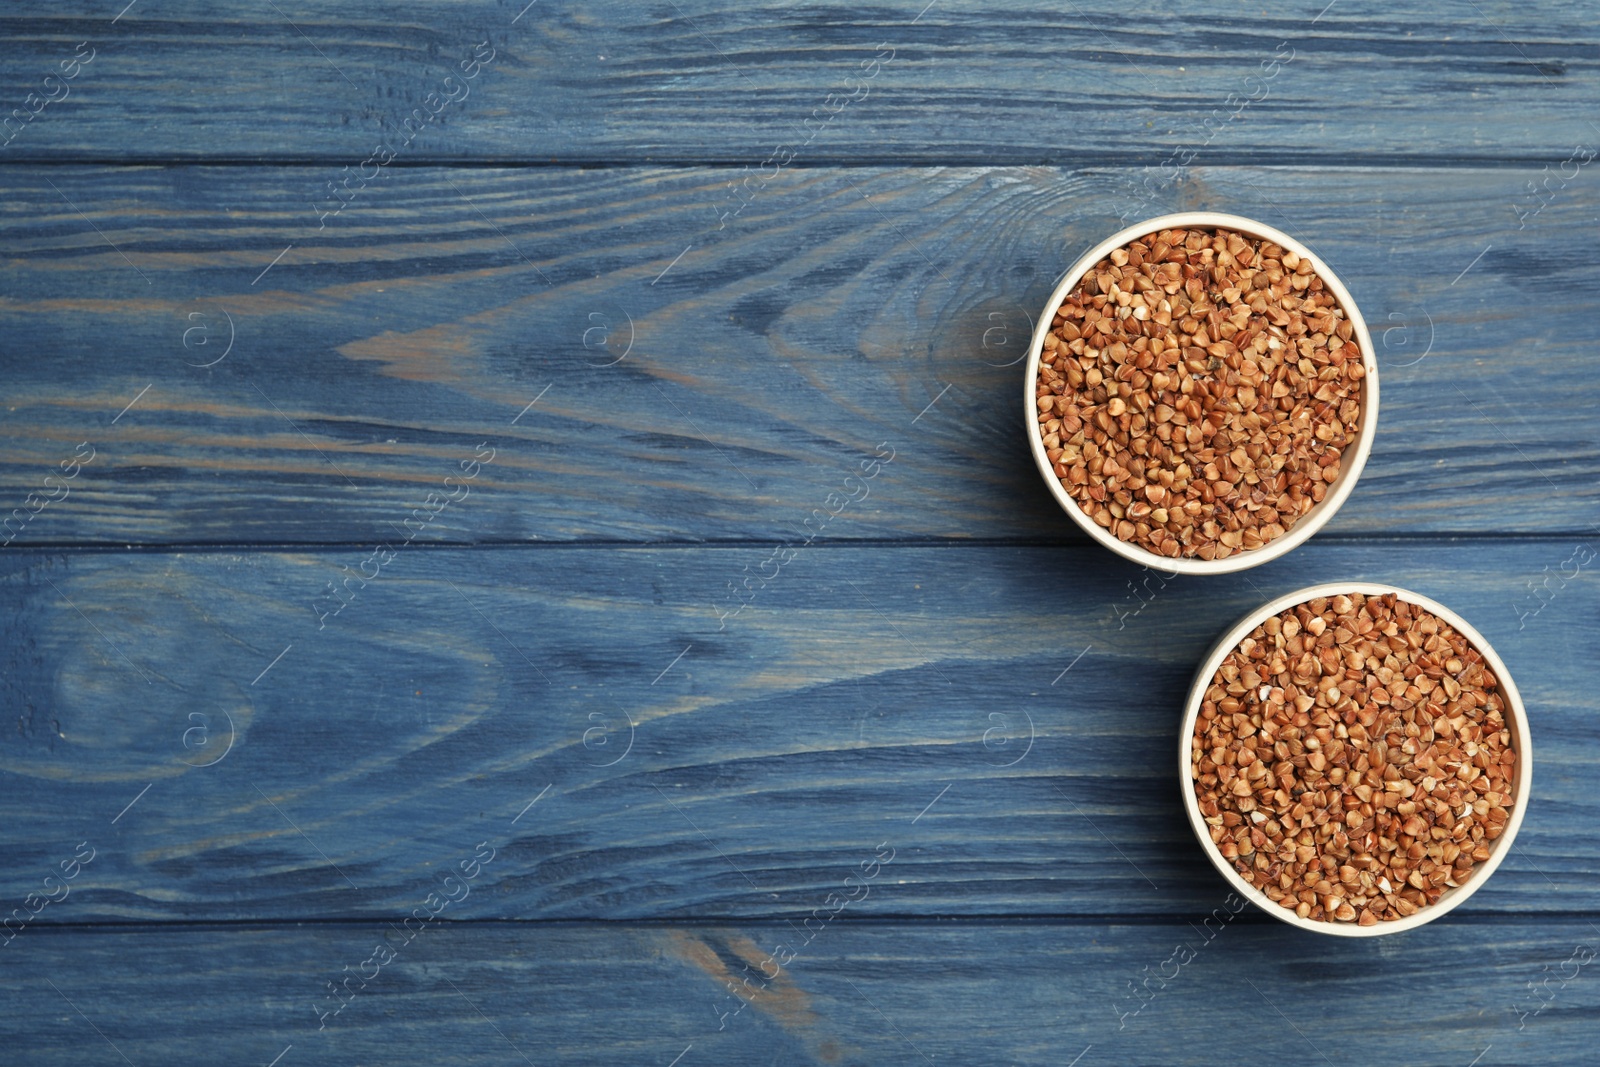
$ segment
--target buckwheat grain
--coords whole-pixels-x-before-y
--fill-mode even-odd
[[[1516,755],[1498,682],[1478,651],[1447,622],[1395,596],[1316,598],[1264,621],[1225,658],[1205,692],[1191,744],[1192,787],[1213,844],[1237,872],[1271,900],[1303,918],[1368,925],[1413,914],[1468,879],[1507,826],[1515,792]]]
[[[1364,367],[1352,324],[1307,260],[1270,242],[1226,230],[1172,229],[1152,233],[1114,251],[1090,269],[1058,309],[1044,343],[1036,389],[1039,429],[1052,469],[1079,507],[1116,536],[1162,556],[1220,560],[1280,538],[1321,499],[1340,473],[1342,452],[1359,436]]]

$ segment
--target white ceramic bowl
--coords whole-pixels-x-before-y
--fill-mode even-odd
[[[1242,618],[1216,641],[1202,662],[1192,683],[1179,736],[1179,781],[1189,821],[1205,853],[1237,893],[1279,919],[1303,929],[1336,936],[1364,937],[1403,932],[1431,922],[1458,906],[1480,888],[1508,854],[1527,809],[1531,788],[1533,759],[1525,706],[1506,666],[1481,634],[1455,613],[1427,597],[1392,586],[1352,581],[1312,586],[1275,598]],[[1373,596],[1393,594],[1400,600],[1424,609],[1456,629],[1482,656],[1495,677],[1505,705],[1505,717],[1517,758],[1513,802],[1503,834],[1489,844],[1490,859],[1475,865],[1466,884],[1447,890],[1436,903],[1422,907],[1412,915],[1364,927],[1351,923],[1304,919],[1273,901],[1236,872],[1211,840],[1195,795],[1192,772],[1192,738],[1206,689],[1223,661],[1242,639],[1268,618],[1313,599],[1355,593]]]
[[[1351,295],[1328,266],[1304,245],[1280,231],[1250,219],[1220,213],[1190,212],[1156,217],[1113,234],[1081,256],[1056,287],[1037,322],[1024,375],[1024,413],[1032,453],[1047,487],[1062,509],[1096,541],[1132,562],[1166,572],[1200,575],[1229,573],[1266,563],[1297,547],[1330,520],[1352,491],[1371,450],[1376,431],[1379,391],[1377,359],[1368,329]],[[1120,539],[1099,525],[1072,499],[1053,470],[1042,439],[1035,389],[1045,338],[1052,329],[1055,313],[1083,276],[1093,266],[1112,251],[1153,232],[1169,228],[1203,229],[1226,228],[1254,238],[1269,240],[1309,261],[1350,320],[1365,368],[1360,429],[1356,441],[1342,453],[1340,476],[1329,486],[1324,499],[1296,521],[1285,534],[1255,549],[1236,551],[1224,559],[1208,561],[1193,557],[1168,558]]]

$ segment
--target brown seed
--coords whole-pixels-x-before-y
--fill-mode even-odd
[[[1196,727],[1190,771],[1200,808],[1215,820],[1213,840],[1235,845],[1222,856],[1263,894],[1312,920],[1374,925],[1415,913],[1469,880],[1474,866],[1486,862],[1509,821],[1517,761],[1504,720],[1504,700],[1475,648],[1443,621],[1394,597],[1351,594],[1309,601],[1265,621],[1225,657],[1213,678]],[[1448,698],[1447,676],[1461,685],[1459,698]],[[1453,659],[1463,668],[1449,677],[1442,668]]]
[[[1046,346],[1055,359],[1037,381],[1041,438],[1055,433],[1063,455],[1075,458],[1057,473],[1072,499],[1120,538],[1168,557],[1220,559],[1259,548],[1282,536],[1320,500],[1339,473],[1342,452],[1361,432],[1364,368],[1349,320],[1306,260],[1296,270],[1282,266],[1282,248],[1230,231],[1164,230],[1115,250],[1091,269],[1057,309]],[[1102,519],[1099,512],[1116,494],[1142,490],[1153,512],[1126,526]],[[1118,457],[1117,465],[1075,463],[1077,455]]]

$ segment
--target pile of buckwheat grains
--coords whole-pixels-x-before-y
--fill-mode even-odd
[[[1223,229],[1167,229],[1147,235],[1113,251],[1089,270],[1060,306],[1044,343],[1036,386],[1039,428],[1052,469],[1074,501],[1112,535],[1162,556],[1214,560],[1259,547],[1282,535],[1321,499],[1340,472],[1342,450],[1358,437],[1364,367],[1352,324],[1307,260],[1273,243]]]
[[[1240,642],[1223,661],[1204,694],[1191,743],[1191,769],[1196,799],[1214,845],[1237,872],[1274,902],[1306,919],[1370,925],[1411,915],[1469,879],[1474,865],[1490,858],[1489,844],[1503,834],[1513,801],[1516,757],[1497,680],[1475,648],[1445,621],[1394,596],[1349,595],[1313,599],[1268,619]]]

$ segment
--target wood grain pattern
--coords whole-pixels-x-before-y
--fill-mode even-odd
[[[0,767],[17,785],[0,799],[6,833],[0,899],[19,902],[82,840],[99,852],[69,897],[36,922],[332,919],[405,915],[480,840],[500,851],[490,878],[451,917],[541,919],[805,916],[881,841],[900,851],[894,888],[875,909],[902,915],[1028,915],[1193,913],[1221,889],[1176,802],[1177,723],[1192,669],[1217,633],[1266,598],[1319,580],[1380,579],[1438,597],[1479,626],[1510,666],[1530,706],[1536,749],[1535,795],[1512,857],[1465,907],[1476,913],[1567,912],[1595,907],[1598,808],[1587,779],[1596,706],[1592,664],[1600,621],[1587,575],[1530,601],[1528,582],[1559,571],[1573,544],[1544,539],[1451,543],[1311,544],[1239,581],[1154,580],[1090,547],[814,547],[799,553],[736,615],[726,586],[770,571],[768,547],[404,549],[318,630],[317,597],[328,581],[359,574],[365,552],[4,555],[5,656]]]
[[[10,947],[0,983],[9,1010],[0,1021],[0,1039],[38,1065],[215,1061],[220,1048],[251,1064],[309,1065],[392,1062],[420,1049],[453,1063],[500,1065],[725,1062],[782,1064],[991,1063],[1106,1065],[1223,1062],[1242,1064],[1401,1062],[1430,1067],[1592,1063],[1593,1018],[1600,1005],[1594,965],[1594,926],[1575,918],[1508,919],[1491,925],[1451,920],[1377,943],[1307,936],[1280,924],[1206,918],[1229,907],[1222,892],[1192,920],[1132,925],[1103,920],[1063,923],[887,923],[835,920],[742,1008],[726,985],[758,987],[764,962],[796,937],[784,923],[671,926],[453,923],[406,940],[386,923],[52,930]],[[395,954],[320,1030],[326,984],[360,972],[378,945]],[[1154,996],[1137,1012],[1129,985],[1147,979]]]
[[[1231,162],[1372,162],[1385,159],[1559,159],[1575,142],[1595,143],[1592,88],[1600,51],[1591,14],[1582,4],[1521,5],[1507,0],[1461,0],[1432,6],[1424,19],[1375,0],[1221,14],[1202,2],[1119,4],[1090,0],[1068,6],[974,0],[853,8],[814,3],[626,5],[544,1],[386,3],[352,8],[323,0],[239,9],[202,0],[139,4],[112,24],[120,4],[71,12],[33,0],[7,9],[0,80],[19,109],[44,78],[84,40],[98,51],[62,98],[26,125],[2,152],[16,159],[337,161],[355,166],[380,140],[395,145],[403,162],[459,161],[760,163],[786,143],[799,164],[845,162],[1064,164],[1120,158],[1155,164],[1186,145]],[[491,42],[494,61],[407,145],[402,126],[441,86],[482,40]]]
[[[1454,0],[1419,11],[1368,0],[1222,13],[1203,4],[917,0],[908,5],[608,3],[123,0],[71,9],[25,0],[0,19],[0,386],[0,1058],[29,1064],[698,1063],[1413,1063],[1452,1067],[1591,1064],[1600,1032],[1600,814],[1594,780],[1600,609],[1591,585],[1600,506],[1595,380],[1600,34],[1583,4]],[[1353,291],[1379,343],[1384,405],[1376,450],[1353,497],[1324,534],[1276,564],[1225,579],[1164,581],[1089,547],[1044,494],[1021,441],[1019,367],[1031,324],[1062,268],[1122,222],[1186,207],[1233,211],[1280,226],[1317,249]],[[1464,907],[1436,924],[1369,943],[1306,936],[1232,901],[1183,820],[1176,790],[1178,710],[1194,664],[1218,631],[1270,595],[1337,577],[1411,586],[1459,610],[1496,644],[1529,703],[1536,757],[1532,804],[1508,861]]]
[[[0,172],[12,253],[0,266],[0,328],[14,345],[0,425],[0,501],[20,509],[82,441],[97,451],[66,495],[12,533],[16,544],[365,542],[384,537],[480,441],[499,451],[471,507],[441,516],[427,537],[452,541],[785,539],[883,441],[896,457],[866,503],[827,527],[826,538],[1079,538],[1040,485],[1019,433],[1019,367],[1030,327],[1064,265],[1109,230],[1123,173],[1030,168],[812,170],[788,172],[721,232],[711,206],[728,170],[409,170],[379,181],[320,231],[309,204],[327,168],[14,168]],[[1340,271],[1374,329],[1384,370],[1377,448],[1356,491],[1328,535],[1590,531],[1600,522],[1600,443],[1594,434],[1592,349],[1600,334],[1592,229],[1600,183],[1577,179],[1520,230],[1515,209],[1529,170],[1294,170],[1202,169],[1152,211],[1201,206],[1261,217],[1303,238]]]

